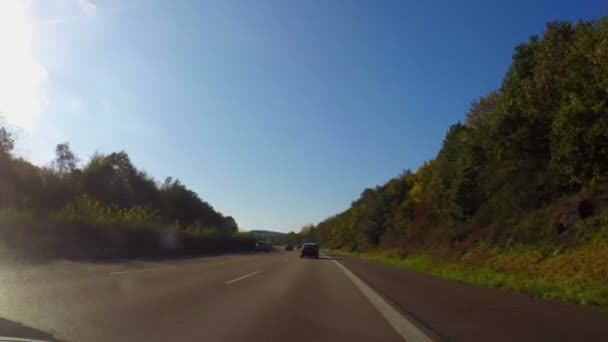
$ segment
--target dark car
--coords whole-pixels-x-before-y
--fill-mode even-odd
[[[270,244],[268,242],[264,241],[258,241],[255,246],[255,251],[258,252],[266,252],[266,253],[270,252],[271,248]]]
[[[302,245],[301,254],[300,258],[307,257],[313,257],[318,259],[319,257],[319,247],[317,243],[306,243]]]
[[[288,251],[293,251],[294,249],[294,245],[292,244],[288,244],[285,246],[285,250]]]

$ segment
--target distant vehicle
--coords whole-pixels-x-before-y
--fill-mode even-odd
[[[317,259],[319,258],[319,247],[317,243],[306,243],[302,246],[301,253],[301,258],[306,257],[313,257]]]
[[[268,242],[264,241],[258,241],[255,246],[255,251],[258,252],[266,252],[266,253],[270,252],[271,248],[270,244]]]
[[[285,246],[285,250],[288,251],[293,251],[294,249],[294,245],[289,243]]]
[[[299,249],[303,248],[302,247],[302,244],[300,244],[302,243],[298,244],[296,248]]]

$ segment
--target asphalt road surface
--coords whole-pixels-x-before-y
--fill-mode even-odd
[[[608,316],[599,312],[576,307],[534,302],[528,298],[431,278],[414,273],[352,259],[334,260],[330,257],[316,259],[300,259],[298,251],[235,255],[157,262],[135,262],[102,264],[59,262],[30,266],[0,266],[0,335],[49,340],[74,341],[390,341],[446,339],[463,341],[512,340],[608,340]]]
[[[349,278],[329,259],[300,259],[298,252],[277,252],[249,255],[235,255],[153,263],[109,264],[83,264],[63,262],[12,271],[9,267],[0,281],[0,317],[45,332],[62,341],[203,341],[402,341],[401,337],[362,294]],[[9,326],[0,334],[32,338],[45,336],[23,336],[18,328],[11,331]]]

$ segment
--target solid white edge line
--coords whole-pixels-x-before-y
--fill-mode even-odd
[[[340,263],[336,259],[331,259],[356,286],[371,303],[382,315],[404,340],[410,342],[430,342],[434,340],[427,335],[388,303],[378,294],[347,268]]]
[[[224,284],[226,285],[230,285],[231,284],[239,281],[250,277],[265,271],[262,269],[239,277],[225,282]]]

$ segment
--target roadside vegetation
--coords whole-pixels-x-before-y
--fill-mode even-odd
[[[587,278],[585,274],[591,272],[593,267],[582,267],[582,273],[579,268],[589,254],[598,250],[605,255],[608,251],[608,242],[598,246],[585,246],[581,248],[559,252],[555,250],[523,246],[509,250],[504,250],[488,246],[478,246],[461,258],[440,258],[427,254],[420,254],[404,256],[395,250],[372,250],[359,253],[348,252],[340,250],[334,252],[358,257],[363,259],[417,271],[438,277],[460,281],[474,285],[497,288],[501,290],[526,294],[536,298],[555,301],[597,306],[608,310],[608,284],[600,279],[606,275],[595,275]],[[600,262],[598,257],[593,257],[596,264]]]
[[[254,237],[249,234],[239,233],[237,224],[232,217],[223,215],[180,182],[169,177],[162,182],[155,181],[146,172],[135,167],[126,152],[93,155],[81,168],[68,143],[57,144],[55,160],[47,166],[38,167],[13,154],[14,140],[10,129],[0,121],[0,254],[3,260],[44,259],[52,258],[97,259],[136,257],[163,257],[250,250],[255,242]]]
[[[316,239],[326,247],[351,252],[441,276],[533,294],[540,297],[607,306],[608,254],[608,96],[608,18],[590,22],[550,22],[541,36],[534,35],[526,42],[515,47],[511,64],[500,87],[474,101],[462,120],[448,129],[438,155],[415,171],[407,170],[385,184],[364,190],[348,209],[300,232],[308,239]]]

